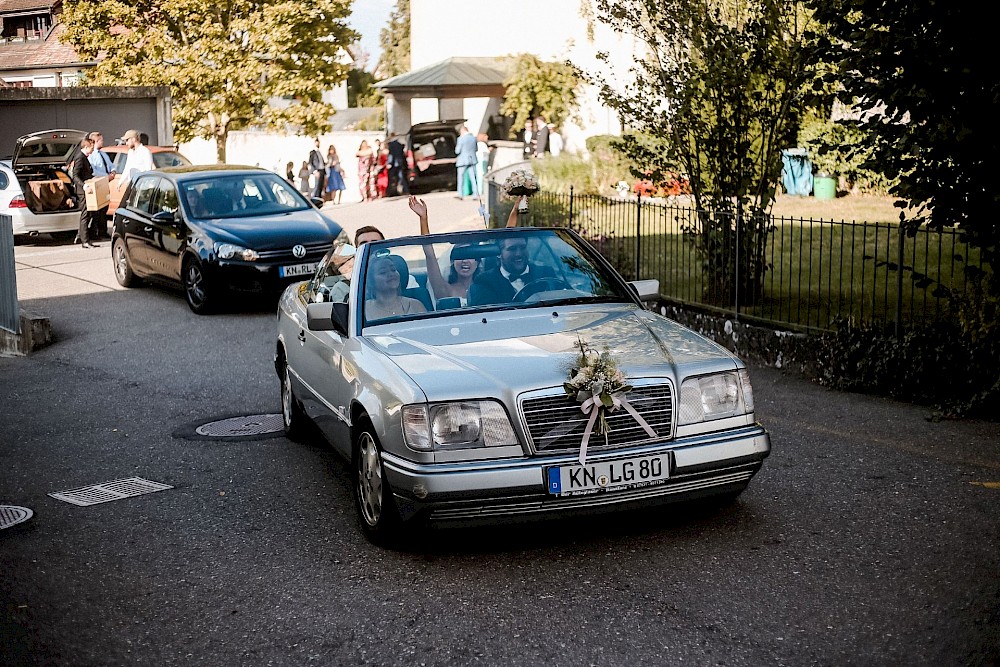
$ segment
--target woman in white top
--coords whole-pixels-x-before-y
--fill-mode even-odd
[[[375,257],[371,260],[366,285],[366,291],[372,296],[365,303],[365,319],[369,321],[418,313],[426,312],[426,308],[419,300],[402,296],[401,281],[400,274],[391,256],[385,255]]]

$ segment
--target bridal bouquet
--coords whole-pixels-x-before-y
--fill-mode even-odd
[[[530,196],[536,193],[539,189],[539,185],[535,176],[532,172],[525,170],[514,170],[507,178],[503,184],[502,188],[507,195],[513,197]]]

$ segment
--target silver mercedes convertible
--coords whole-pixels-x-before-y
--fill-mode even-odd
[[[294,439],[320,433],[350,462],[356,509],[362,531],[376,544],[391,544],[415,525],[469,524],[610,510],[621,511],[669,502],[702,498],[732,499],[742,492],[770,452],[769,434],[755,421],[752,387],[744,364],[721,346],[668,319],[645,309],[643,303],[657,297],[657,281],[627,282],[576,233],[568,229],[514,228],[390,239],[355,248],[342,241],[334,246],[309,281],[288,286],[279,303],[275,359],[286,435]]]

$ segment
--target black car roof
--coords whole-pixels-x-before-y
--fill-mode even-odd
[[[253,173],[274,173],[259,167],[240,165],[188,165],[184,166],[167,167],[155,170],[160,173],[177,177],[200,176],[218,174],[222,172],[230,174]]]

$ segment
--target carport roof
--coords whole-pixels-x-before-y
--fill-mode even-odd
[[[375,84],[375,87],[392,92],[394,89],[451,86],[501,86],[508,75],[510,60],[503,58],[471,57],[454,57],[425,67],[396,76]]]

